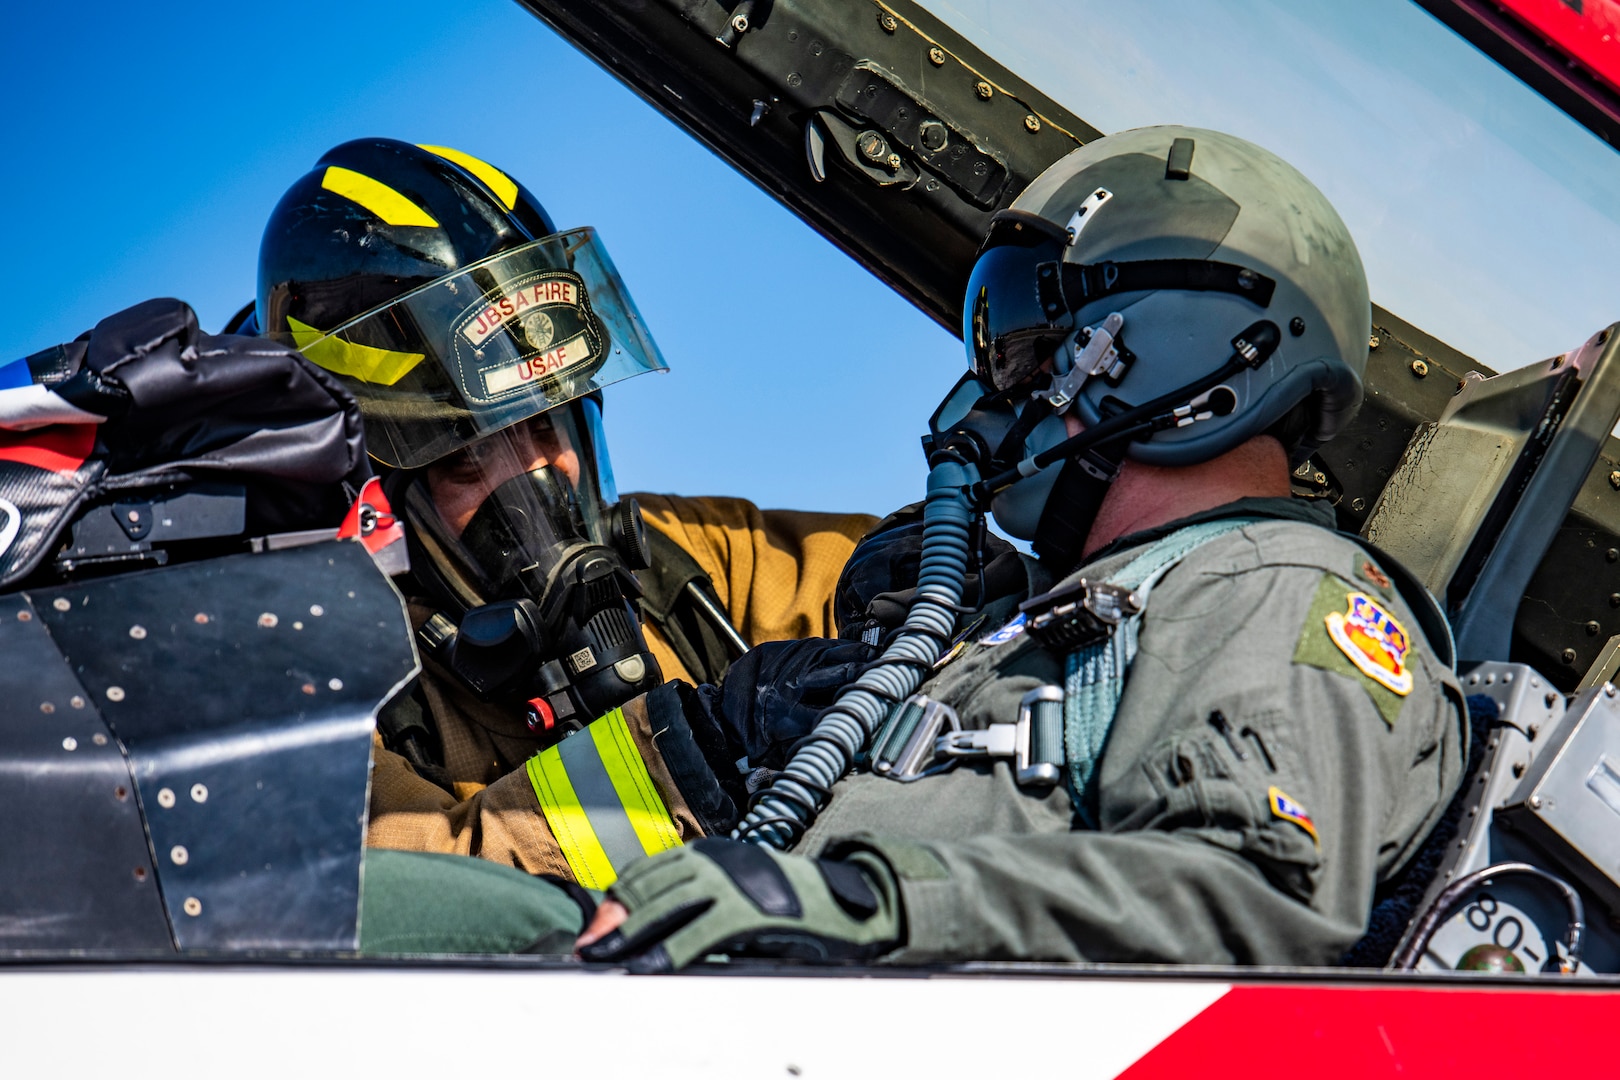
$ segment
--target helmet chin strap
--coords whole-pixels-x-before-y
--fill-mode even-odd
[[[1038,558],[1057,568],[1066,569],[1078,563],[1084,549],[1084,543],[1123,461],[1126,443],[1120,442],[1107,447],[1093,449],[1078,458],[1064,460],[1041,515],[1031,547]]]

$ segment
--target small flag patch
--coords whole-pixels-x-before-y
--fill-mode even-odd
[[[1303,806],[1289,797],[1276,786],[1270,786],[1268,793],[1268,799],[1271,812],[1275,817],[1291,822],[1307,832],[1319,847],[1320,839],[1313,821]]]

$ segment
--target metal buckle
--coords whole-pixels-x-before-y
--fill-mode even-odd
[[[982,729],[960,730],[935,738],[934,755],[953,763],[962,760],[1013,759],[1015,782],[1022,787],[1052,787],[1061,780],[1061,765],[1063,760],[1062,717],[1063,690],[1047,684],[1030,691],[1020,700],[1017,723],[997,723]]]
[[[1026,615],[1026,633],[1042,645],[1057,650],[1073,650],[1108,639],[1120,623],[1142,611],[1140,598],[1130,590],[1082,578],[1022,603],[1019,610]]]
[[[936,742],[942,730],[953,733],[961,730],[960,720],[954,708],[919,693],[900,704],[873,741],[872,768],[875,774],[905,783],[932,774],[926,770],[934,763]]]

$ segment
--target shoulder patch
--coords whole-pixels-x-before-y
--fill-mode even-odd
[[[1320,839],[1316,828],[1306,809],[1275,786],[1270,786],[1268,793],[1268,802],[1273,816],[1292,823],[1299,827],[1309,834],[1319,848]]]
[[[1414,643],[1403,624],[1396,618],[1387,602],[1373,598],[1337,576],[1324,573],[1300,633],[1292,661],[1354,677],[1364,685],[1387,725],[1393,726],[1406,697],[1414,687],[1412,667]]]
[[[1328,634],[1338,648],[1366,675],[1401,697],[1410,694],[1414,677],[1405,663],[1411,642],[1404,628],[1384,606],[1364,593],[1352,591],[1346,594],[1347,611],[1329,612],[1324,619]]]

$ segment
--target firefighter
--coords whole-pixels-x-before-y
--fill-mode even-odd
[[[645,709],[617,707],[670,679],[714,684],[753,642],[831,634],[831,593],[837,574],[871,517],[760,510],[740,499],[617,494],[602,429],[602,388],[665,365],[601,242],[591,228],[560,231],[533,195],[495,166],[455,149],[372,138],[336,146],[288,190],[271,215],[261,244],[257,301],[238,328],[296,347],[357,397],[389,507],[405,523],[411,570],[402,580],[425,669],[380,715],[367,842],[374,847],[475,855],[530,871],[569,874],[524,762],[595,718],[611,714],[622,743],[604,744],[614,776],[651,789],[660,828],[681,839],[729,827],[735,807],[698,751],[673,769],[655,752]],[[834,668],[866,659],[865,647],[829,646],[819,651]],[[723,779],[741,785],[734,762],[725,761]]]
[[[891,708],[866,747],[848,746],[853,694],[839,701],[729,839],[708,838],[623,868],[577,944],[583,957],[663,971],[715,954],[920,963],[994,959],[1299,965],[1333,963],[1366,931],[1372,899],[1417,853],[1461,780],[1468,734],[1443,617],[1398,565],[1335,530],[1331,507],[1290,498],[1290,467],[1342,429],[1360,403],[1371,321],[1366,277],[1348,230],[1320,192],[1292,167],[1252,144],[1213,131],[1161,126],[1101,138],[1052,165],[993,224],[967,286],[964,333],[971,369],[933,418],[934,459],[968,462],[982,479],[971,489],[1007,532],[1030,539],[1055,585],[944,656],[912,699]],[[919,757],[891,753],[895,729],[924,733]]]

